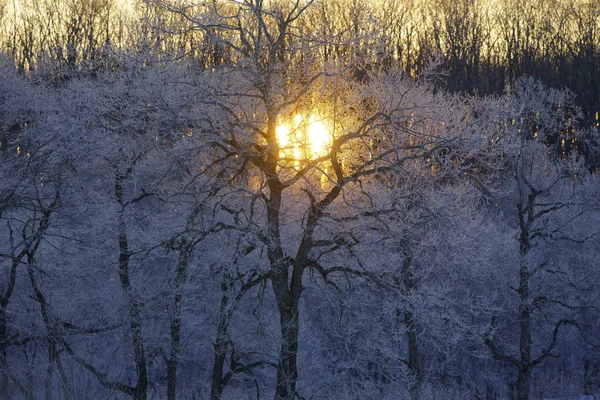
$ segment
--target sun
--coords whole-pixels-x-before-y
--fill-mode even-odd
[[[276,130],[278,143],[280,148],[280,157],[283,159],[293,160],[295,165],[299,165],[300,160],[309,160],[318,158],[327,155],[333,140],[333,132],[326,120],[319,117],[316,112],[307,116],[297,114],[290,123],[285,123],[278,125]]]
[[[309,118],[307,133],[308,144],[312,153],[310,159],[314,156],[319,157],[326,155],[332,143],[332,132],[323,120],[319,120],[316,116],[312,115]]]

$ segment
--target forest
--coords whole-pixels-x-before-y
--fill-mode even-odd
[[[0,399],[279,399],[518,399],[579,399],[600,394],[600,0],[513,0],[0,0]]]

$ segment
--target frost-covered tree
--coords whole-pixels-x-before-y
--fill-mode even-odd
[[[35,88],[16,76],[10,67],[3,65],[2,69],[4,76],[0,83],[3,93],[1,100],[1,118],[3,122],[0,141],[0,160],[2,179],[0,190],[0,220],[2,224],[2,243],[0,253],[0,262],[2,266],[2,285],[0,297],[0,393],[7,397],[15,389],[26,395],[32,396],[36,391],[34,385],[26,380],[27,367],[21,368],[18,360],[21,352],[31,354],[32,332],[27,330],[27,325],[34,322],[19,311],[24,303],[35,308],[37,301],[44,319],[43,324],[36,326],[47,334],[44,349],[48,374],[45,384],[46,396],[52,392],[52,371],[61,364],[56,349],[54,326],[45,308],[45,298],[37,283],[42,261],[39,254],[44,242],[57,233],[52,227],[54,216],[61,207],[63,174],[61,170],[62,159],[58,151],[61,142],[53,130],[46,130],[48,120],[52,120],[56,109],[51,102],[46,102],[51,94],[43,88]],[[32,303],[26,299],[30,296],[36,300]],[[39,360],[34,355],[32,365]]]
[[[598,218],[597,177],[589,172],[582,158],[575,152],[564,148],[565,140],[579,140],[572,128],[577,118],[569,92],[549,89],[531,78],[518,79],[507,95],[494,104],[495,109],[483,111],[495,114],[490,122],[503,126],[498,136],[489,139],[501,145],[505,169],[502,175],[506,192],[498,201],[502,215],[513,230],[514,240],[502,261],[507,273],[509,293],[504,293],[502,314],[492,317],[489,331],[484,335],[485,343],[496,360],[512,364],[517,370],[516,394],[517,399],[527,399],[530,395],[534,371],[552,357],[557,357],[556,350],[563,330],[570,326],[580,327],[580,318],[589,311],[596,310],[593,283],[598,279],[591,260],[597,253],[597,237],[599,232],[594,221]],[[584,336],[591,333],[580,331]]]
[[[339,63],[328,63],[319,58],[320,42],[302,27],[313,2],[226,1],[202,4],[197,7],[158,2],[151,2],[186,17],[229,55],[228,61],[212,71],[210,80],[198,88],[206,102],[221,113],[221,120],[229,124],[211,132],[215,148],[225,158],[243,159],[240,172],[251,175],[258,202],[242,205],[256,215],[267,255],[268,272],[279,316],[280,336],[275,397],[283,399],[297,396],[300,319],[300,305],[306,271],[315,268],[326,280],[335,273],[368,274],[345,250],[356,245],[355,229],[361,230],[388,205],[380,205],[375,201],[379,190],[385,190],[386,184],[370,185],[377,181],[385,182],[392,174],[407,175],[425,159],[443,169],[448,181],[458,180],[478,151],[485,148],[483,137],[474,134],[458,98],[434,92],[425,85],[408,81],[400,72],[375,72],[356,80],[357,66],[350,60]],[[321,258],[325,253],[337,261],[323,262]],[[339,46],[346,44],[338,39]]]

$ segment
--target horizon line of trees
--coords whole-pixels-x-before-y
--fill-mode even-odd
[[[425,0],[382,0],[375,2],[361,2],[354,0],[336,0],[318,3],[309,10],[311,18],[303,22],[305,32],[324,38],[345,36],[354,40],[350,46],[322,46],[318,56],[325,60],[358,60],[362,63],[400,67],[413,78],[423,72],[432,58],[441,57],[440,70],[448,73],[438,83],[453,92],[476,92],[482,95],[502,93],[509,84],[522,74],[530,75],[553,87],[566,87],[577,94],[576,104],[584,111],[583,124],[600,127],[600,79],[597,69],[600,58],[600,2],[596,0],[582,1],[550,0],[521,1],[513,0],[469,0],[432,2]],[[194,29],[194,21],[157,5],[155,1],[123,2],[116,0],[41,0],[33,2],[1,0],[0,5],[0,49],[12,58],[18,71],[25,74],[34,69],[45,69],[56,80],[66,79],[76,70],[93,70],[101,65],[112,51],[141,51],[153,59],[187,58],[207,67],[224,62],[236,62],[217,50],[219,39],[208,36],[206,31]],[[205,3],[227,5],[225,1],[191,3],[176,1],[174,7],[187,11],[188,16],[202,14]]]

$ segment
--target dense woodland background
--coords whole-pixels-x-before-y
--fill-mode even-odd
[[[222,398],[335,399],[538,399],[600,394],[600,183],[598,179],[600,87],[600,1],[440,1],[275,0],[145,1],[124,4],[114,0],[0,0],[0,397],[8,399],[217,399]],[[323,148],[310,141],[317,122],[325,135]]]

